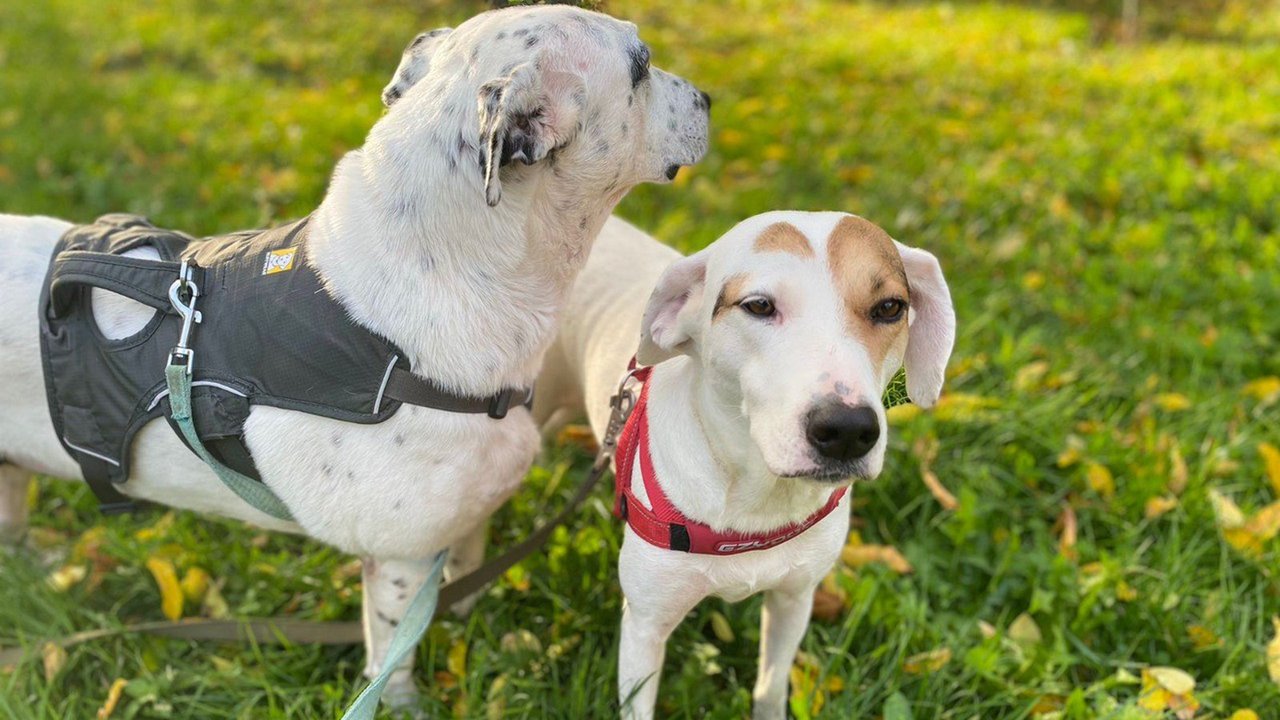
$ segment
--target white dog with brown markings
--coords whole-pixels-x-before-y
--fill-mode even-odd
[[[383,98],[390,110],[373,126],[363,147],[340,160],[326,196],[311,218],[311,260],[326,287],[354,319],[407,352],[413,371],[454,393],[478,397],[532,384],[555,334],[558,312],[602,225],[622,196],[637,183],[670,181],[680,166],[699,161],[707,146],[709,98],[686,81],[649,66],[649,51],[632,23],[560,5],[486,12],[457,27],[421,34],[410,44]],[[486,520],[518,487],[539,447],[539,434],[525,408],[515,408],[503,419],[407,406],[381,424],[361,425],[257,404],[244,424],[245,439],[266,485],[287,505],[297,524],[268,517],[234,496],[164,423],[150,423],[135,437],[131,475],[120,489],[129,496],[307,535],[364,558],[364,616],[368,675],[379,672],[395,627],[440,549],[451,547],[449,572],[466,573],[482,560]],[[51,218],[0,215],[0,534],[17,535],[26,522],[26,489],[31,472],[78,479],[82,471],[56,437],[44,396],[36,305],[55,242],[72,224]],[[97,288],[92,291],[95,320],[108,338],[128,337],[151,320],[154,310]],[[385,697],[394,704],[413,700],[412,655],[392,677]],[[155,259],[152,247],[137,252]]]
[[[906,366],[909,397],[923,407],[937,401],[954,340],[955,318],[948,286],[933,254],[900,244],[863,218],[842,213],[771,212],[745,220],[701,252],[685,258],[619,219],[608,220],[566,306],[562,327],[540,379],[534,415],[549,428],[585,407],[597,438],[603,438],[610,418],[609,400],[636,347],[636,327],[641,329],[638,361],[654,366],[618,447],[619,504],[628,521],[618,566],[625,601],[619,658],[620,699],[626,719],[652,718],[667,637],[696,603],[713,594],[734,602],[764,591],[759,673],[754,690],[754,718],[785,718],[788,672],[808,624],[814,590],[836,561],[850,524],[846,490],[854,480],[874,478],[883,468],[887,430],[881,396],[898,369]]]

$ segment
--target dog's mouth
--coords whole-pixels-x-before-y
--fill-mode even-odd
[[[831,466],[819,466],[809,470],[779,474],[779,478],[801,480],[823,485],[836,485],[849,484],[859,481],[865,481],[875,479],[861,459],[852,462]]]
[[[668,181],[673,181],[681,168],[681,166],[677,164],[673,164],[668,166],[665,172],[665,176]]]

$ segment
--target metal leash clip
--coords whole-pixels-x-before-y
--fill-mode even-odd
[[[202,322],[202,313],[196,309],[196,301],[199,296],[199,287],[193,280],[194,272],[188,261],[183,259],[179,272],[179,278],[172,283],[169,290],[169,299],[176,312],[184,319],[177,345],[171,350],[170,365],[185,365],[187,375],[191,374],[194,351],[189,347],[190,335],[194,324]]]
[[[601,446],[593,467],[598,468],[609,463],[616,452],[617,440],[635,405],[636,395],[629,385],[641,368],[634,367],[629,369],[620,381],[617,390],[610,400],[611,413],[604,437],[601,442]]]

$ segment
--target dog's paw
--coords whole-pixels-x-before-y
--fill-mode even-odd
[[[427,717],[426,711],[422,708],[420,700],[421,696],[413,680],[409,677],[398,682],[395,678],[389,682],[384,690],[382,697],[382,703],[391,713],[394,718],[408,718],[412,720],[419,720]]]

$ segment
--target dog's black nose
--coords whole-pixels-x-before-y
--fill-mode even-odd
[[[702,98],[706,108],[709,112],[712,104],[712,100],[710,95],[707,92],[699,90],[700,94]]]
[[[849,461],[863,457],[874,447],[880,436],[879,421],[874,410],[866,406],[853,407],[840,403],[831,403],[812,410],[807,420],[806,435],[808,440],[821,456],[832,460]]]

